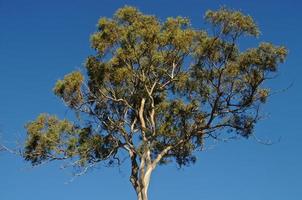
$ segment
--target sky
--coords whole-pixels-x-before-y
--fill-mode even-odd
[[[285,63],[281,65],[278,76],[268,84],[276,92],[263,108],[263,113],[269,117],[257,124],[255,132],[259,138],[273,141],[273,145],[263,145],[252,139],[248,140],[244,139],[223,143],[218,143],[205,151],[198,153],[198,160],[195,165],[180,170],[173,164],[157,168],[152,176],[149,193],[150,199],[163,200],[172,199],[176,200],[189,199],[222,200],[285,200],[283,199],[300,200],[302,196],[302,144],[301,124],[302,103],[302,61],[301,57],[302,47],[302,22],[301,1],[297,0],[278,1],[272,0],[239,1],[191,0],[182,1],[178,0],[129,1],[113,0],[51,0],[0,0],[0,124],[1,142],[13,147],[16,141],[21,141],[25,136],[24,123],[34,119],[40,113],[48,112],[62,117],[71,116],[68,110],[52,92],[55,82],[71,71],[83,68],[84,58],[94,53],[90,48],[89,37],[96,29],[96,23],[101,16],[111,17],[115,10],[125,5],[137,6],[144,13],[156,15],[162,20],[170,16],[185,16],[190,18],[194,27],[202,28],[204,24],[203,15],[207,9],[216,9],[224,5],[241,11],[252,16],[260,27],[262,33],[258,39],[252,39],[242,45],[255,46],[261,41],[266,41],[289,48],[289,54]],[[53,163],[35,168],[14,155],[0,153],[0,200],[41,200],[68,200],[135,199],[135,193],[128,179],[129,167],[113,168],[99,167],[86,175],[78,178],[71,182],[71,170],[62,170],[59,163]]]

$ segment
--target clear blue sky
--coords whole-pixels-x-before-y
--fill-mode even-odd
[[[89,36],[95,29],[99,16],[111,16],[116,9],[126,4],[136,6],[144,12],[156,15],[163,19],[167,17],[180,15],[190,17],[195,27],[203,27],[202,15],[208,9],[216,9],[223,5],[240,10],[253,16],[261,29],[262,34],[258,40],[252,40],[247,44],[256,46],[259,41],[263,40],[287,46],[290,52],[286,63],[281,66],[279,76],[269,84],[274,90],[283,89],[294,83],[289,90],[274,95],[262,111],[269,114],[268,118],[257,125],[256,132],[260,138],[269,138],[277,143],[271,146],[262,145],[253,140],[242,140],[218,144],[213,148],[199,154],[198,163],[192,167],[179,170],[174,165],[157,168],[152,178],[149,194],[151,200],[161,200],[172,199],[176,200],[191,199],[220,200],[300,200],[302,196],[302,135],[301,131],[302,73],[302,22],[301,1],[297,0],[278,1],[272,0],[238,1],[188,0],[184,1],[176,0],[123,1],[117,0],[50,0],[0,0],[0,130],[8,145],[13,145],[12,141],[25,135],[23,127],[26,122],[33,119],[41,112],[57,114],[62,117],[71,115],[59,100],[51,92],[54,82],[70,71],[81,68],[83,61],[92,52],[89,46]],[[27,163],[11,155],[1,154],[0,159],[0,200],[78,200],[87,199],[91,200],[110,199],[135,199],[135,194],[128,180],[128,168],[101,168],[75,180],[69,184],[63,184],[71,178],[70,170],[59,170],[59,162],[31,169]]]

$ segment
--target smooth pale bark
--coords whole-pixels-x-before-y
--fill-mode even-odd
[[[139,181],[139,185],[136,186],[136,188],[134,188],[137,194],[137,199],[140,200],[148,200],[148,191],[151,175],[154,168],[150,165],[151,166],[147,166],[145,170],[145,174],[139,178],[138,183]]]

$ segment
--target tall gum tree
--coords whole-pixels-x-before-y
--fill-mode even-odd
[[[207,141],[241,136],[247,138],[253,135],[254,124],[259,120],[259,109],[269,95],[269,89],[264,87],[263,83],[274,75],[279,64],[283,62],[287,53],[286,48],[268,43],[262,43],[257,47],[241,51],[238,45],[239,38],[244,36],[257,37],[259,33],[258,27],[251,17],[227,8],[206,12],[205,16],[210,32],[191,27],[189,19],[181,17],[169,18],[162,22],[152,15],[145,15],[135,8],[127,6],[117,10],[113,18],[101,18],[98,23],[98,30],[91,36],[91,44],[96,53],[88,57],[85,64],[85,75],[78,71],[70,73],[56,83],[53,91],[69,108],[75,112],[78,120],[71,122],[67,120],[60,120],[55,116],[43,114],[26,125],[27,137],[22,156],[33,165],[37,165],[54,160],[69,160],[69,164],[79,170],[77,175],[83,174],[91,168],[103,162],[109,165],[121,165],[121,155],[127,155],[130,161],[131,169],[129,178],[139,200],[148,200],[147,192],[153,170],[160,164],[167,164],[174,160],[180,167],[196,162],[195,152],[202,149]]]

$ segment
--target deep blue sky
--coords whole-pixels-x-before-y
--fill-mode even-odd
[[[0,0],[0,131],[8,146],[18,138],[23,138],[25,134],[23,127],[26,122],[33,119],[41,112],[49,112],[63,117],[69,115],[62,103],[52,93],[52,88],[56,80],[73,70],[80,69],[86,57],[93,52],[89,47],[89,36],[95,29],[97,21],[101,15],[111,17],[116,9],[126,4],[136,6],[144,12],[156,15],[163,19],[167,17],[180,15],[190,17],[195,27],[203,27],[202,16],[207,9],[216,9],[223,5],[240,10],[253,16],[261,29],[262,34],[258,40],[251,40],[246,44],[256,46],[259,41],[263,40],[287,46],[290,52],[286,62],[281,66],[279,76],[269,84],[276,90],[283,89],[294,83],[290,89],[273,96],[262,111],[270,116],[257,125],[256,132],[260,138],[268,138],[276,142],[273,146],[262,145],[253,140],[242,140],[218,144],[214,147],[200,154],[197,164],[189,168],[178,170],[174,165],[157,168],[152,178],[149,194],[151,199],[156,200],[173,199],[177,200],[190,199],[221,200],[282,200],[286,199],[297,200],[302,199],[302,145],[301,122],[302,82],[302,54],[301,1],[297,0],[278,1],[260,0],[253,1],[173,0],[126,1],[114,0],[54,0],[50,1],[42,0]],[[0,200],[7,200],[52,200],[57,199],[68,200],[135,199],[135,194],[128,180],[128,168],[100,168],[68,184],[63,184],[71,178],[69,170],[60,170],[58,164],[45,165],[32,170],[29,165],[12,155],[0,154]]]

